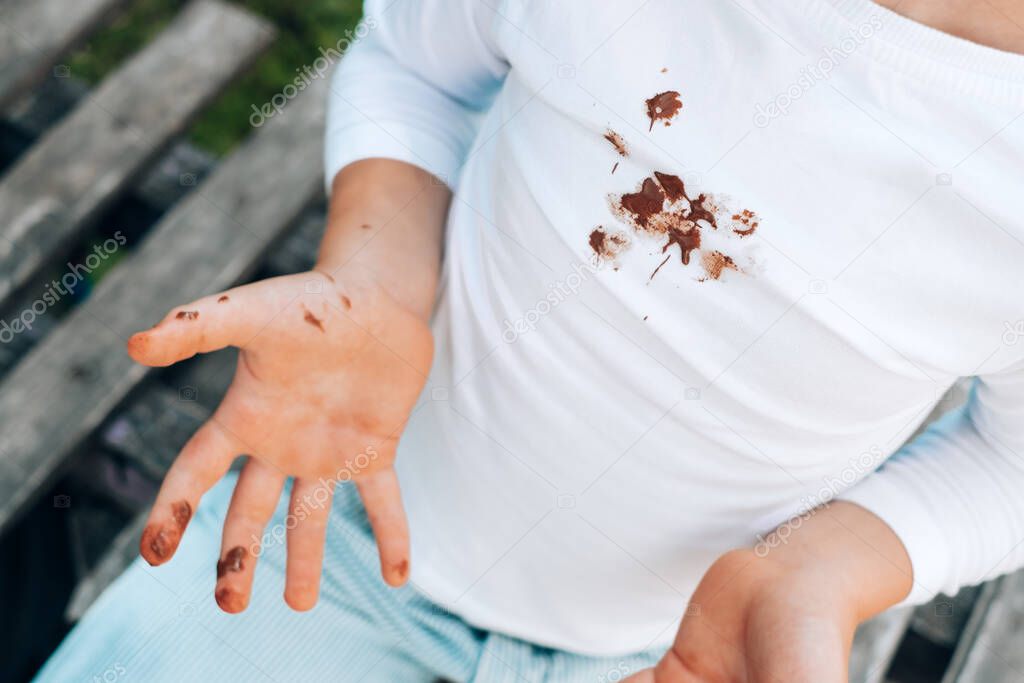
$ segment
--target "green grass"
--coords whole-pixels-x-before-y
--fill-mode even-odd
[[[319,56],[319,47],[333,47],[346,30],[354,27],[361,15],[361,0],[232,0],[236,4],[265,17],[277,26],[279,33],[274,43],[255,65],[220,95],[201,115],[190,131],[190,139],[200,147],[219,155],[224,154],[252,131],[249,122],[252,105],[260,106],[296,77],[296,69],[309,65]],[[132,0],[124,11],[68,60],[72,75],[92,83],[97,83],[156,36],[187,3],[182,0]]]

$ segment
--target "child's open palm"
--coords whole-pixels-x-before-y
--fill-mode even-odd
[[[316,602],[333,485],[352,479],[360,492],[377,540],[384,579],[392,586],[404,584],[409,572],[409,535],[393,464],[399,435],[424,385],[432,356],[432,339],[427,323],[392,299],[368,277],[312,272],[262,281],[207,297],[174,309],[154,328],[134,335],[127,344],[132,359],[149,366],[166,366],[198,354],[234,345],[241,350],[235,377],[219,408],[184,447],[165,478],[142,536],[141,553],[154,566],[171,559],[201,496],[222,477],[238,454],[250,455],[240,475],[224,524],[221,555],[217,563],[217,603],[228,612],[242,611],[248,603],[260,538],[276,507],[287,477],[295,477],[289,509],[286,602],[295,609],[310,609]]]

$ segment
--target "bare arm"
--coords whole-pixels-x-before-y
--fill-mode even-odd
[[[440,267],[444,225],[452,193],[446,186],[424,170],[403,162],[386,159],[366,159],[347,166],[333,180],[328,223],[316,269],[334,275],[340,271],[357,270],[370,275],[396,300],[424,319],[429,317],[433,304]]]
[[[632,683],[693,683],[710,680],[740,680],[752,683],[841,683],[847,680],[848,662],[856,624],[903,600],[912,586],[912,570],[909,557],[897,535],[878,516],[855,504],[842,501],[817,509],[778,528],[758,550],[744,549],[727,553],[708,570],[692,598],[673,645],[655,668],[643,671],[628,680]]]

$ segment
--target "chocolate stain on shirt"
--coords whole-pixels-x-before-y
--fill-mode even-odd
[[[229,297],[226,295],[221,295],[217,300],[218,303],[224,303],[229,301]]]
[[[318,318],[311,312],[307,309],[303,308],[304,314],[304,320],[308,323],[318,328],[321,332],[325,331],[322,321]]]
[[[244,560],[247,554],[246,548],[240,546],[236,546],[231,549],[225,554],[224,558],[217,563],[216,572],[217,578],[219,579],[226,575],[228,572],[237,573],[244,570]]]
[[[671,226],[668,230],[668,241],[662,248],[662,253],[666,253],[673,244],[679,245],[681,261],[684,265],[689,265],[691,252],[701,247],[701,235],[699,227],[694,222],[679,228]]]
[[[708,278],[719,280],[725,270],[730,270],[742,272],[732,258],[716,250],[704,251],[701,256],[701,263]]]
[[[667,256],[654,270],[649,277],[650,282],[670,258],[670,248],[677,245],[682,265],[689,266],[693,252],[702,251],[702,229],[717,230],[719,208],[710,195],[703,193],[691,198],[683,180],[675,175],[654,170],[653,177],[644,178],[638,191],[609,197],[612,212],[622,221],[633,228],[636,232],[666,239],[660,251]],[[733,258],[717,250],[701,253],[701,266],[707,275],[699,280],[719,279],[725,270],[742,271]],[[746,211],[736,215],[740,217],[734,220],[734,231],[738,230],[736,221],[747,217],[748,223],[738,223],[749,235],[758,225],[754,212]],[[597,254],[604,238],[595,231],[590,236],[591,247]]]
[[[657,171],[655,171],[654,176],[660,184],[664,191],[666,196],[670,202],[675,202],[682,198],[687,198],[687,196],[684,182],[677,176]]]
[[[650,125],[649,130],[653,130],[653,126],[657,121],[661,121],[667,126],[671,125],[671,121],[679,112],[683,106],[679,92],[675,91],[667,91],[658,94],[645,101],[648,116],[650,120]]]
[[[704,220],[714,229],[718,228],[716,217],[714,211],[710,209],[708,205],[709,199],[706,194],[701,193],[696,199],[690,200],[690,213],[688,217],[695,222]]]
[[[199,311],[179,311],[174,318],[181,319],[194,320],[199,317]]]
[[[605,133],[604,137],[614,148],[617,153],[624,158],[629,156],[629,152],[628,147],[623,137],[619,134],[611,129],[607,129]]]
[[[668,255],[655,269],[651,274],[649,278],[649,282],[653,280],[662,267],[668,262],[672,255]],[[644,320],[648,319],[645,315]]]
[[[745,209],[739,213],[732,215],[733,227],[733,232],[742,237],[748,236],[754,233],[760,225],[760,218],[752,211]]]
[[[625,232],[621,232],[608,233],[602,226],[598,226],[589,234],[589,243],[590,247],[599,260],[606,262],[611,262],[621,253],[629,247],[629,239]]]
[[[711,218],[710,224],[714,227],[714,216],[707,211],[700,202],[689,200],[682,180],[674,175],[656,172],[654,178],[645,178],[638,192],[622,194],[616,205],[613,198],[613,212],[633,225],[635,229],[653,235],[663,235],[668,238],[662,249],[663,254],[673,245],[679,245],[682,263],[688,266],[692,250],[699,249],[701,242],[700,227],[696,221]],[[685,200],[686,206],[680,206]]]
[[[645,178],[638,192],[623,194],[619,201],[620,208],[634,217],[635,221],[640,227],[645,229],[649,228],[652,219],[663,211],[665,198],[665,194],[657,182],[651,178]]]

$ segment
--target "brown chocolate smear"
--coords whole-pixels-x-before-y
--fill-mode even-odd
[[[644,181],[639,192],[622,195],[620,202],[621,208],[633,215],[640,226],[646,228],[653,217],[662,212],[664,205],[665,195],[661,188],[653,179],[648,177]]]
[[[240,546],[236,546],[228,551],[222,560],[218,561],[216,569],[217,579],[221,578],[229,572],[236,573],[240,572],[244,570],[244,560],[247,554],[246,548]]]
[[[742,237],[748,236],[754,233],[759,226],[760,218],[752,211],[745,209],[738,214],[734,214],[731,218],[733,222],[733,232]]]
[[[232,613],[241,612],[245,606],[243,597],[234,591],[226,587],[221,587],[215,591],[215,599],[219,606],[225,611]]]
[[[340,295],[340,299],[343,305],[346,310],[350,310],[352,307],[352,303],[349,297],[345,295]]]
[[[668,230],[668,240],[661,250],[664,254],[673,244],[678,245],[680,250],[681,260],[684,265],[688,265],[690,261],[690,255],[693,250],[700,248],[701,242],[701,236],[699,227],[695,224],[691,224],[688,230],[685,225],[681,228],[677,227],[670,227]]]
[[[689,195],[682,179],[672,174],[655,171],[652,177],[645,178],[638,192],[609,196],[610,208],[621,221],[629,225],[638,233],[668,238],[660,250],[667,256],[651,273],[649,281],[653,279],[669,259],[672,245],[678,245],[682,264],[688,267],[693,251],[700,251],[701,265],[707,275],[699,280],[719,279],[725,270],[743,272],[732,258],[718,251],[709,251],[706,255],[702,249],[702,229],[718,229],[718,215],[721,210],[713,196],[703,193],[694,198]],[[733,216],[733,229],[742,236],[753,232],[757,227],[758,218],[753,212],[747,211]],[[596,253],[605,248],[606,237],[602,230],[591,233],[591,246]]]
[[[668,91],[658,94],[647,100],[646,99],[647,114],[651,122],[649,130],[653,130],[653,126],[657,121],[661,121],[670,126],[671,119],[675,117],[683,107],[680,97],[680,94],[676,91]]]
[[[725,270],[731,270],[741,272],[739,268],[733,259],[719,251],[713,250],[701,252],[701,263],[708,277],[717,281]]]
[[[144,530],[141,541],[142,550],[148,549],[153,557],[160,561],[167,559],[173,552],[177,546],[180,539],[180,532],[174,529],[168,529],[158,525],[150,525]],[[141,553],[146,556],[145,552]]]
[[[399,579],[404,581],[408,574],[409,568],[409,564],[407,560],[402,560],[393,568]]]
[[[661,172],[655,171],[654,174],[664,191],[669,201],[674,203],[682,198],[688,199],[684,183],[678,176]]]
[[[629,247],[629,237],[623,232],[607,233],[602,226],[599,226],[590,233],[588,241],[591,249],[598,258],[603,261],[612,261],[623,251]]]
[[[684,182],[678,176],[655,171],[654,175],[664,191],[670,203],[674,203],[682,199],[686,199],[689,205],[689,212],[685,217],[693,223],[703,220],[710,224],[713,228],[717,229],[717,223],[714,211],[708,205],[711,200],[706,194],[700,194],[696,199],[692,199],[688,196]]]
[[[629,151],[626,143],[623,137],[618,133],[610,129],[608,129],[605,134],[604,137],[614,148],[617,153],[623,157],[629,157]]]
[[[713,228],[717,229],[717,222],[714,212],[706,205],[710,201],[706,194],[701,193],[695,200],[690,200],[690,212],[686,217],[693,222],[703,220],[710,224]]]
[[[655,276],[660,270],[668,261],[672,257],[669,254],[655,269],[651,274],[649,278],[649,282],[653,280]],[[644,320],[646,320],[648,316],[644,316]]]
[[[218,303],[224,303],[229,301],[229,297],[226,295],[221,295],[217,300]]]
[[[179,311],[174,318],[178,319],[182,319],[193,320],[199,317],[199,311]]]
[[[322,321],[313,314],[313,313],[306,309],[302,309],[304,310],[304,320],[308,323],[318,328],[321,332],[325,331]]]
[[[172,516],[179,529],[184,530],[191,518],[192,514],[192,508],[188,501],[180,501],[172,505]]]
[[[364,230],[368,230],[372,229],[372,225],[368,224],[362,224],[360,228]]]

